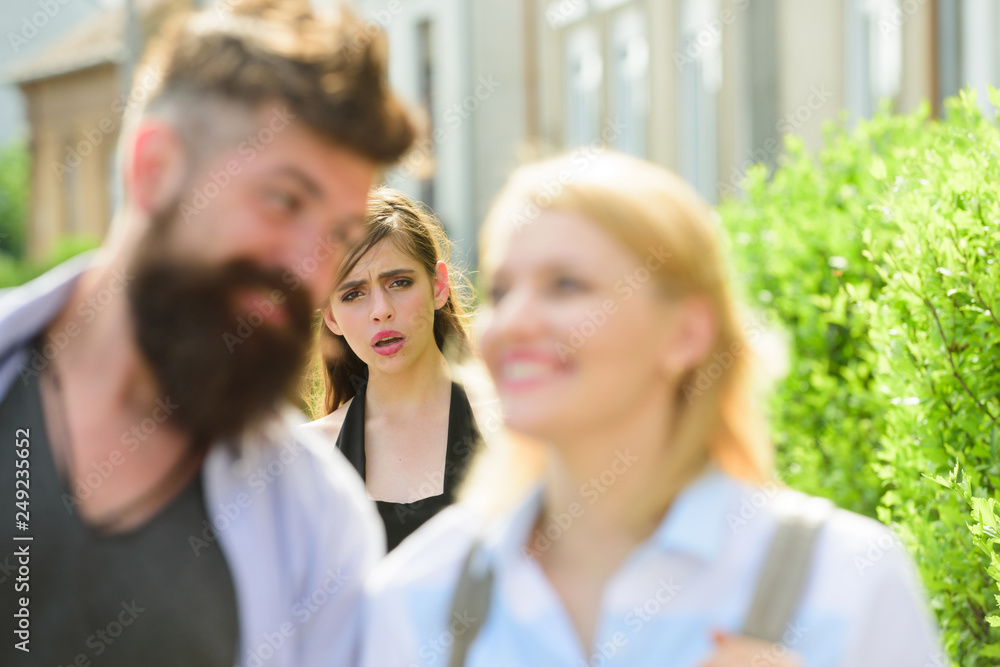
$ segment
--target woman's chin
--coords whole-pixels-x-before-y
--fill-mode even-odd
[[[567,430],[565,422],[563,422],[551,412],[540,410],[536,406],[532,410],[513,410],[509,412],[504,411],[504,424],[505,428],[531,439],[546,442],[561,439]]]

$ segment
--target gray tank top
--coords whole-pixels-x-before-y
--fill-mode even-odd
[[[237,658],[238,622],[235,590],[227,563],[217,541],[199,542],[197,555],[188,539],[193,535],[201,539],[208,520],[199,474],[157,514],[140,527],[124,533],[103,536],[84,523],[67,500],[72,497],[55,466],[47,433],[37,378],[29,372],[15,380],[0,404],[0,665],[66,665],[170,667],[233,667]],[[87,482],[97,484],[109,467],[97,466]],[[17,490],[28,491],[30,505],[17,505]],[[28,449],[27,464],[19,463],[22,449]],[[17,647],[27,637],[27,654]],[[135,455],[122,446],[122,456]]]

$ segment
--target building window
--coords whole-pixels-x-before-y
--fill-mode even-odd
[[[588,26],[580,26],[569,32],[566,38],[566,147],[576,147],[593,141],[600,136],[601,105],[600,104],[603,75],[603,62],[599,39],[595,30]]]
[[[847,60],[847,106],[853,118],[869,118],[882,100],[894,101],[900,90],[902,70],[902,28],[899,18],[901,9],[899,0],[850,0],[846,3],[845,30],[845,52]]]
[[[434,62],[432,25],[430,19],[425,19],[416,24],[417,46],[418,90],[420,106],[425,110],[427,122],[427,137],[434,137],[434,106],[435,102],[434,79]],[[433,150],[433,141],[429,141],[427,149],[430,154],[426,156],[428,167],[419,174],[420,191],[420,201],[433,210],[435,206],[435,175]]]
[[[720,14],[719,0],[683,0],[680,6],[680,46],[685,57],[680,65],[679,88],[679,135],[681,173],[705,198],[714,203],[718,196],[717,97],[722,75],[721,34],[710,27]]]
[[[988,85],[996,86],[1000,85],[1000,41],[997,37],[1000,26],[1000,8],[994,0],[964,0],[961,10],[961,21],[960,58],[962,78],[961,87],[969,86],[977,91],[977,102],[987,116],[993,119],[998,110],[993,108],[988,97]]]
[[[611,119],[622,126],[614,141],[614,148],[638,157],[645,157],[647,136],[649,69],[649,46],[641,12],[636,9],[630,9],[616,15],[612,21],[610,38],[612,88],[610,101]]]

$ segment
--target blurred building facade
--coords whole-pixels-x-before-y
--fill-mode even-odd
[[[170,15],[189,6],[187,0],[143,0],[137,3],[116,3],[84,18],[47,47],[16,63],[9,71],[10,79],[18,85],[25,99],[32,167],[29,220],[26,241],[28,257],[37,258],[47,255],[61,237],[84,236],[100,240],[106,235],[113,213],[117,185],[114,172],[118,135],[126,112],[142,103],[145,94],[153,90],[156,81],[137,81],[134,89],[129,89],[131,57],[130,40],[156,31]],[[129,17],[130,4],[138,13]]]
[[[479,224],[510,170],[526,160],[572,149],[589,150],[604,144],[677,170],[711,201],[736,189],[751,162],[775,163],[787,132],[800,134],[811,148],[820,147],[822,125],[846,112],[853,118],[871,115],[879,99],[889,98],[897,111],[910,112],[925,100],[940,114],[941,100],[968,84],[976,88],[985,107],[986,83],[1000,84],[1000,4],[992,0],[540,0],[355,0],[358,10],[389,36],[391,82],[423,115],[426,136],[385,181],[430,205],[471,262]],[[44,256],[58,237],[72,233],[105,234],[111,216],[113,155],[122,112],[133,101],[121,89],[127,21],[119,8],[75,28],[57,46],[22,64],[15,77],[28,101],[34,167],[29,253]],[[186,5],[209,6],[214,0],[148,0],[149,6],[167,6],[167,13]],[[164,14],[153,12],[143,22],[145,34],[154,31]],[[311,0],[315,6],[330,7],[340,0]]]
[[[735,191],[753,162],[776,163],[786,133],[800,134],[811,149],[820,147],[824,122],[872,115],[880,99],[890,99],[896,112],[911,112],[926,100],[938,115],[944,98],[971,84],[986,108],[986,84],[1000,85],[1000,6],[991,0],[582,0],[411,0],[368,0],[358,3],[368,18],[384,27],[390,39],[393,83],[429,118],[430,136],[408,166],[389,176],[389,181],[431,204],[460,243],[470,251],[477,226],[510,169],[523,160],[562,151],[605,145],[660,163],[683,174],[710,202]]]

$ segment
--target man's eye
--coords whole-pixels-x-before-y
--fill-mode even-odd
[[[271,191],[267,197],[268,203],[275,208],[290,213],[296,212],[300,207],[301,203],[298,197],[286,192],[278,191]]]
[[[332,229],[328,234],[328,238],[331,243],[342,244],[347,240],[347,232],[344,226],[340,225]]]

